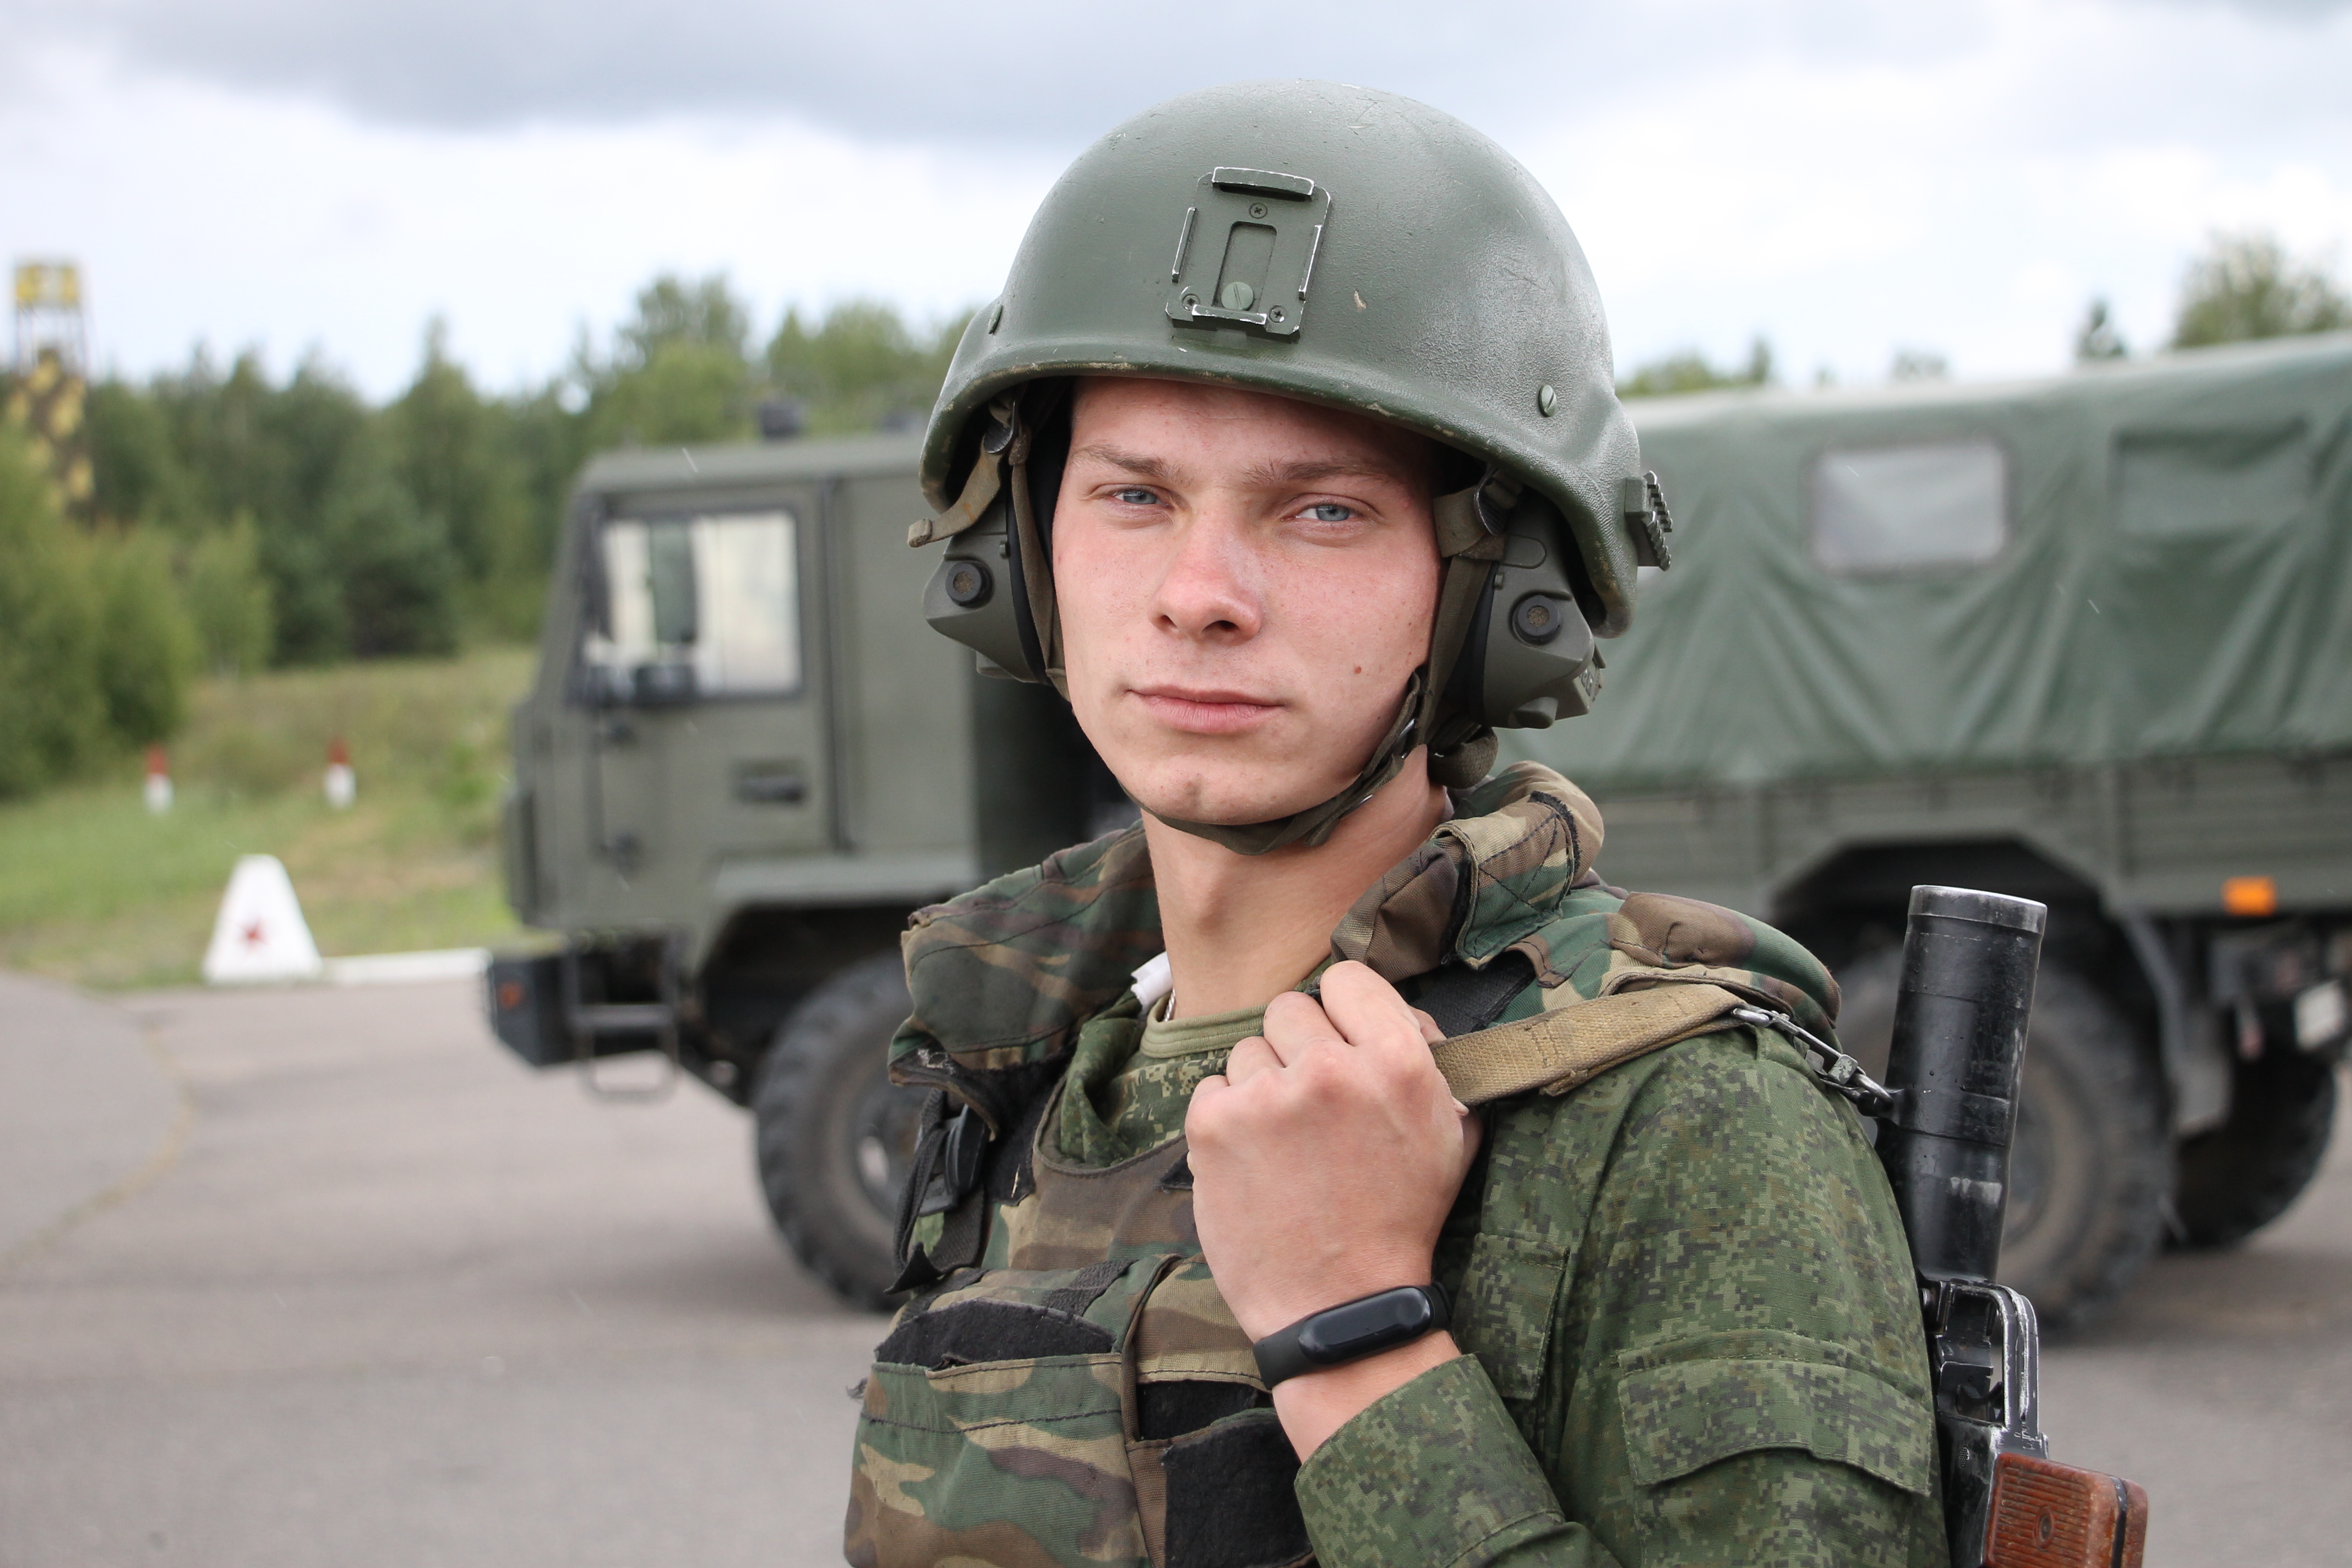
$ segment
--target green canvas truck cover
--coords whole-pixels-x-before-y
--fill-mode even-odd
[[[2352,332],[2198,351],[2011,385],[1918,384],[1861,392],[1717,394],[1632,403],[1646,462],[1660,472],[1676,520],[1671,572],[1645,570],[1633,628],[1608,648],[1607,686],[1592,714],[1543,731],[1506,732],[1505,754],[1534,757],[1601,791],[2022,767],[2081,766],[2193,754],[2338,752],[2352,746]]]

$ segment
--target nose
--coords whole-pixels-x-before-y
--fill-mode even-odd
[[[1172,531],[1171,552],[1162,564],[1151,605],[1154,625],[1188,640],[1227,646],[1246,641],[1257,634],[1263,623],[1263,573],[1245,515],[1232,503],[1213,500],[1188,512]]]

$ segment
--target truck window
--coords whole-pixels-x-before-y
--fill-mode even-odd
[[[2285,521],[2301,512],[2312,488],[2314,466],[2307,425],[2298,420],[2282,424],[2185,430],[2127,430],[2117,436],[2116,452],[2116,521],[2121,533],[2160,537],[2193,534]]]
[[[775,511],[685,518],[616,520],[603,525],[601,546],[604,588],[601,625],[592,627],[583,651],[605,689],[619,697],[672,700],[696,696],[784,694],[798,689],[802,676],[794,518]]]
[[[1825,449],[1814,461],[1811,486],[1811,549],[1818,563],[1833,573],[1876,574],[1983,563],[2000,553],[2010,532],[2007,456],[2001,446],[1988,438]]]

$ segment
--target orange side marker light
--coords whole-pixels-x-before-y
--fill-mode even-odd
[[[2222,886],[2222,901],[2226,914],[2243,917],[2268,917],[2277,913],[2278,900],[2275,879],[2268,875],[2231,877],[2224,879]]]

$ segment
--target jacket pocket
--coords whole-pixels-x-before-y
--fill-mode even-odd
[[[1293,1487],[1299,1465],[1258,1375],[1250,1346],[1202,1260],[1188,1258],[1158,1280],[1143,1305],[1133,1339],[1136,1438],[1129,1454],[1154,1568],[1276,1568],[1308,1561],[1312,1552]]]
[[[1475,1237],[1461,1282],[1453,1329],[1457,1344],[1478,1359],[1500,1394],[1507,1400],[1529,1400],[1537,1394],[1548,1360],[1549,1341],[1566,1268],[1565,1248],[1549,1239],[1484,1232]]]
[[[1129,1343],[1139,1302],[1173,1259],[1148,1258],[1055,1271],[997,1270],[909,1307],[879,1348],[863,1395],[845,1541],[847,1559],[866,1568],[908,1568],[954,1558],[1086,1564],[1089,1568],[1142,1568],[1148,1557],[1128,1452]]]
[[[1685,1342],[1622,1356],[1617,1394],[1632,1478],[1644,1487],[1664,1484],[1732,1456],[1766,1449],[1801,1449],[1822,1460],[1850,1466],[1905,1492],[1924,1497],[1931,1492],[1935,1444],[1932,1409],[1925,1389],[1906,1391],[1835,1345],[1782,1332],[1742,1332]]]

